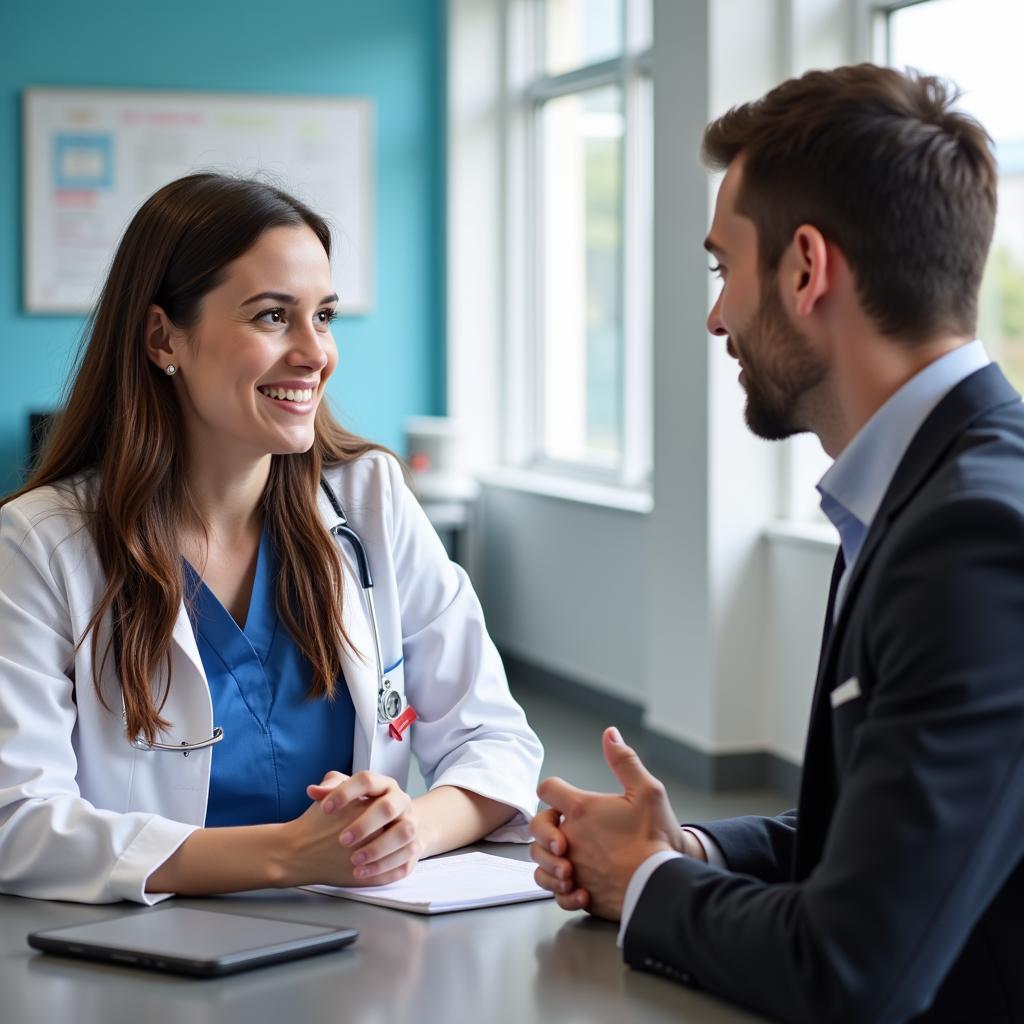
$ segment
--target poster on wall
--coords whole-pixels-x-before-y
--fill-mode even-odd
[[[31,313],[83,313],[93,308],[117,244],[136,209],[157,189],[179,176],[204,170],[254,177],[292,193],[329,221],[332,231],[332,264],[339,314],[364,314],[372,309],[374,253],[373,104],[364,98],[262,96],[243,94],[82,89],[38,87],[23,91],[24,178],[24,306]]]

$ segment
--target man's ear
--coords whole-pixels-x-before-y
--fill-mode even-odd
[[[784,301],[795,317],[807,317],[814,312],[818,304],[829,292],[832,269],[828,244],[819,229],[810,224],[802,224],[795,230],[791,244],[783,256],[781,268]]]
[[[148,307],[145,324],[145,349],[148,358],[164,372],[168,365],[176,362],[175,353],[180,343],[179,333],[163,309],[155,303]]]

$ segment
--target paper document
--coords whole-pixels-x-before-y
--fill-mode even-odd
[[[423,914],[434,914],[550,898],[553,894],[537,886],[533,879],[534,864],[477,852],[421,861],[410,876],[397,882],[377,887],[337,887],[322,885],[306,886],[302,888],[332,896]]]

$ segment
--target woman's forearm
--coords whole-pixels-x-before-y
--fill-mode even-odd
[[[206,895],[296,884],[289,879],[288,844],[284,826],[275,824],[199,829],[193,832],[171,856],[151,874],[147,881],[146,891],[150,893],[175,893],[181,895]]]
[[[421,856],[427,857],[476,842],[512,818],[516,811],[508,805],[455,786],[440,786],[413,800],[412,811],[417,821],[417,829],[424,848]]]
[[[181,895],[202,895],[327,882],[338,885],[354,884],[349,850],[339,846],[337,836],[360,808],[354,806],[346,816],[324,816],[316,804],[297,821],[278,824],[198,829],[147,879],[147,893],[175,893]],[[453,786],[441,786],[411,802],[424,858],[475,842],[510,819],[516,810],[505,804]]]

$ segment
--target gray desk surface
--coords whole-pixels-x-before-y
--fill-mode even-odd
[[[313,1024],[358,1021],[362,1024],[417,1024],[591,1022],[738,1024],[758,1019],[714,999],[626,967],[615,944],[616,926],[559,910],[552,900],[427,918],[295,890],[267,891],[208,899],[181,899],[179,905],[355,927],[361,932],[358,943],[346,950],[215,980],[193,980],[129,968],[88,963],[37,953],[24,941],[28,932],[145,910],[129,904],[94,906],[0,897],[0,1019],[5,1024],[46,1024],[63,1021],[158,1024]],[[526,848],[489,844],[478,848],[525,860]]]

